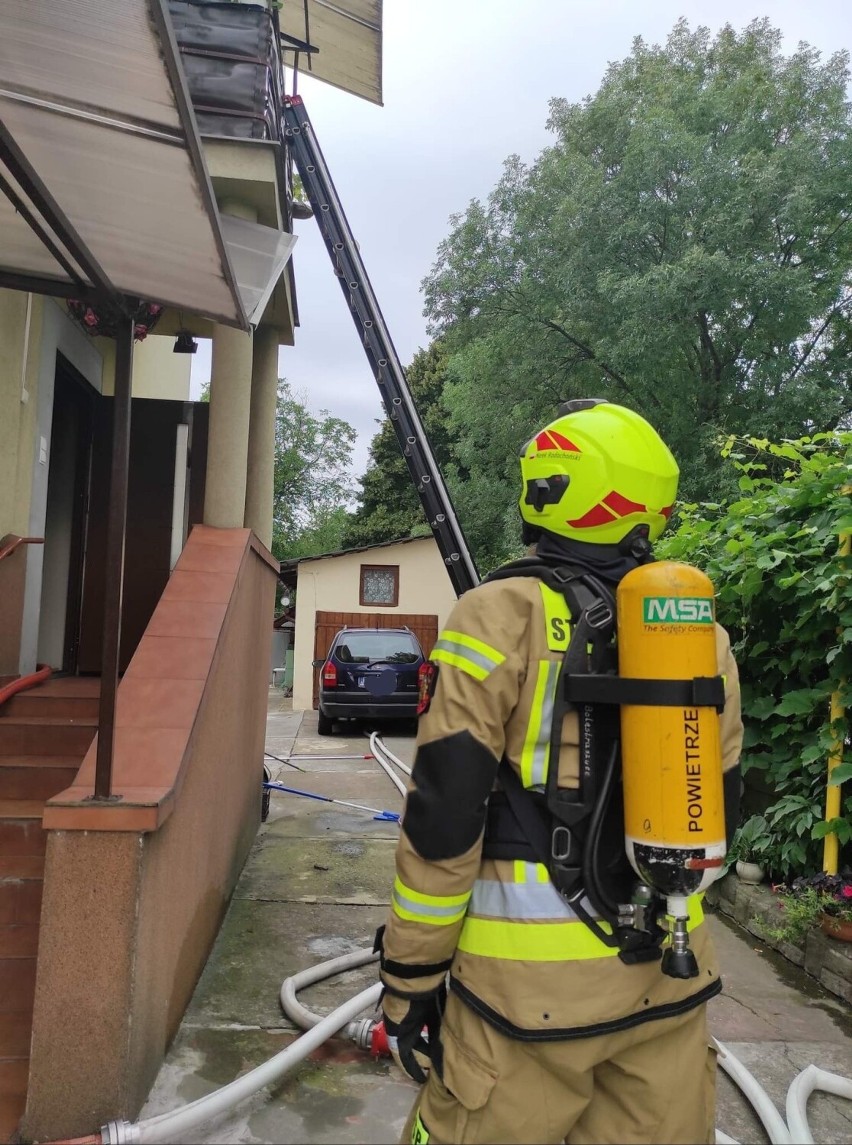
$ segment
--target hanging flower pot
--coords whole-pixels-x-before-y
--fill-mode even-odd
[[[129,316],[123,312],[102,306],[94,306],[84,301],[71,299],[67,303],[69,312],[85,332],[93,337],[101,336],[114,338],[120,333],[128,317],[132,317],[134,324],[134,340],[141,341],[151,332],[158,322],[164,310],[163,305],[149,302],[141,302]]]

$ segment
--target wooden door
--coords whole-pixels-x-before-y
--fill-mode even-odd
[[[335,635],[341,627],[392,628],[408,627],[418,640],[426,657],[430,654],[438,635],[438,615],[421,614],[351,613],[318,611],[316,615],[314,652],[313,659],[325,659]],[[319,679],[320,668],[315,668],[313,675],[313,708],[318,708]]]

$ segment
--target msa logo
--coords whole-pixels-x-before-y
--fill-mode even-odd
[[[706,598],[646,597],[643,601],[643,619],[645,624],[713,624],[713,601]]]

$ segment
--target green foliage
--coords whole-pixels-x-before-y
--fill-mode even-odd
[[[852,708],[852,595],[849,590],[852,560],[839,554],[839,533],[852,525],[849,490],[852,479],[852,434],[839,432],[774,443],[765,439],[728,437],[723,451],[734,473],[739,475],[739,497],[728,504],[680,505],[676,531],[657,544],[657,556],[694,563],[706,571],[716,586],[718,619],[729,631],[740,674],[745,730],[743,770],[760,770],[777,796],[765,812],[768,829],[760,857],[779,878],[817,871],[821,862],[827,759],[834,743],[849,744],[846,720],[830,720],[830,697],[836,692],[844,708]],[[841,817],[832,822],[842,846],[852,840],[852,795],[846,791]],[[835,783],[852,775],[848,759],[834,773]]]
[[[751,862],[763,865],[768,842],[768,825],[765,818],[760,815],[752,815],[738,827],[731,842],[726,858],[725,865],[726,870],[737,861]]]
[[[294,395],[285,379],[279,379],[276,416],[273,527],[273,553],[280,561],[339,549],[350,517],[347,507],[354,494],[350,461],[357,432],[347,423],[323,410],[316,417],[308,410],[304,397]]]
[[[781,926],[767,928],[768,936],[782,940],[801,941],[810,929],[826,920],[833,920],[836,924],[852,922],[852,883],[847,874],[829,875],[821,872],[813,876],[796,878],[790,885],[780,888],[778,896],[778,905],[783,913],[783,922]]]
[[[779,941],[801,942],[812,928],[818,925],[824,911],[824,896],[812,886],[799,893],[781,893],[778,897],[778,906],[783,912],[783,920],[780,926],[765,926],[766,932],[769,937]]]
[[[807,45],[784,57],[779,32],[760,19],[739,33],[726,26],[715,37],[680,20],[663,47],[636,40],[629,57],[610,66],[597,92],[579,104],[553,99],[549,123],[555,141],[529,166],[512,156],[491,195],[455,217],[425,286],[427,314],[448,355],[441,405],[448,411],[460,517],[484,567],[510,554],[517,535],[517,480],[512,462],[526,437],[554,415],[560,400],[593,394],[626,404],[648,416],[674,450],[682,469],[681,494],[689,500],[719,501],[736,490],[718,456],[718,434],[748,434],[780,440],[835,429],[852,410],[849,374],[852,243],[852,147],[845,53],[825,59]]]

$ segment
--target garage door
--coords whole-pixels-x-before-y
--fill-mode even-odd
[[[423,649],[424,655],[428,657],[437,639],[438,631],[438,615],[418,614],[359,613],[326,612],[318,611],[316,615],[314,660],[326,658],[333,638],[340,628],[345,626],[360,627],[391,628],[408,627],[418,639]],[[313,694],[313,709],[318,707],[319,669],[314,670]]]

